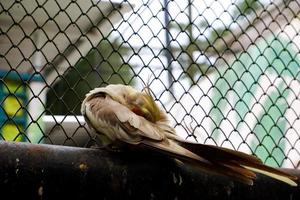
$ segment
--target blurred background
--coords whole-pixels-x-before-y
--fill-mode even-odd
[[[168,0],[130,0],[126,1],[112,0],[101,1],[95,0],[60,1],[56,0],[26,0],[10,1],[0,0],[0,140],[88,147],[98,139],[86,126],[80,112],[81,103],[86,93],[91,89],[113,83],[131,85],[141,90],[147,82],[155,95],[155,100],[169,115],[170,122],[175,128],[180,136],[188,140],[221,146],[257,155],[268,165],[295,168],[300,160],[300,76],[299,72],[300,56],[300,1],[266,0],[186,0],[182,1]]]

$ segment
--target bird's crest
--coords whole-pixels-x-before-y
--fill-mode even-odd
[[[167,116],[165,114],[159,107],[155,101],[152,95],[148,85],[146,85],[143,89],[141,94],[142,102],[143,100],[142,112],[144,113],[145,117],[145,118],[154,123],[158,121],[165,121],[167,120]]]
[[[147,83],[140,93],[139,92],[135,93],[134,98],[131,98],[130,103],[132,105],[130,109],[136,114],[142,116],[149,121],[153,123],[161,122],[165,122],[167,121],[167,117],[165,113],[161,110],[155,101],[152,94],[148,84]]]

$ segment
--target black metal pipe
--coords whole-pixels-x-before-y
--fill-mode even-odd
[[[113,152],[97,149],[88,149],[82,148],[51,145],[41,145],[25,143],[5,142],[0,142],[0,191],[1,196],[6,196],[10,198],[35,199],[165,199],[234,199],[251,200],[268,199],[277,200],[293,199],[297,200],[300,199],[300,188],[290,186],[260,174],[252,187],[223,177],[204,173],[189,166],[179,166],[172,160],[152,152]],[[289,172],[300,178],[300,171],[290,169]]]

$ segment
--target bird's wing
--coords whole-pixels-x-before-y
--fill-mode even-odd
[[[113,100],[107,96],[103,97],[99,96],[99,97],[92,98],[85,103],[84,112],[89,122],[93,128],[100,132],[104,134],[109,134],[114,136],[112,137],[124,142],[131,144],[139,144],[149,148],[153,148],[162,152],[163,153],[171,155],[174,157],[179,157],[186,160],[196,160],[205,163],[210,166],[212,165],[204,159],[179,145],[173,140],[167,138],[163,130],[156,125],[142,117],[134,113],[129,109],[121,104]]]
[[[134,140],[134,143],[138,142],[142,140],[142,138],[147,138],[152,140],[161,141],[165,136],[156,129],[152,127],[148,124],[142,124],[141,117],[137,116],[126,107],[106,96],[107,97],[96,97],[91,99],[85,103],[85,110],[84,112],[90,123],[92,124],[93,128],[100,132],[103,132],[103,129],[115,129],[108,134],[115,134],[116,138],[122,141],[130,143]]]

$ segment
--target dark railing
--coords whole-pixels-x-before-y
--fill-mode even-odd
[[[283,200],[284,199],[299,199],[300,195],[300,191],[299,187],[293,187],[259,174],[252,187],[223,177],[209,174],[188,166],[177,165],[173,160],[164,158],[165,157],[149,152],[127,152],[117,153],[105,151],[97,149],[68,147],[52,145],[42,145],[22,143],[2,142],[0,146],[1,159],[0,160],[0,179],[1,193],[12,198],[41,199],[89,199],[93,198],[102,199],[221,199],[242,199],[246,200],[267,199]],[[298,170],[290,169],[285,169],[290,173],[295,175],[300,178],[300,174]]]

